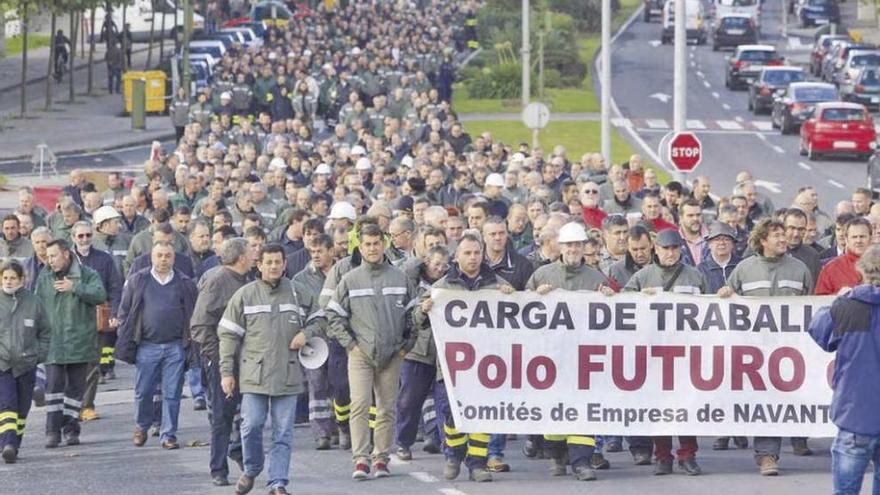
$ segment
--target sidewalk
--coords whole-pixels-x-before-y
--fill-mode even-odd
[[[0,161],[31,157],[37,145],[44,141],[57,155],[108,149],[167,139],[175,133],[168,116],[160,115],[147,116],[146,131],[132,131],[130,117],[124,115],[122,95],[107,93],[107,80],[106,63],[96,62],[94,66],[94,95],[87,95],[87,72],[81,69],[75,73],[75,101],[70,104],[68,81],[70,74],[66,74],[60,85],[53,84],[53,104],[50,110],[45,110],[45,81],[27,86],[28,116],[23,119],[19,117],[20,101],[20,88],[0,93]],[[14,70],[9,66],[22,61],[20,57],[0,60],[0,88],[15,76],[20,77],[20,66]],[[132,64],[135,69],[142,70],[148,54],[145,49],[132,54]],[[45,74],[48,57],[47,53],[41,61],[34,64]],[[154,64],[158,61],[158,46],[154,46],[153,58]],[[171,42],[166,42],[166,54],[171,50]]]

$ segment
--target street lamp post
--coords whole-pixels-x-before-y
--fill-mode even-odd
[[[686,130],[686,52],[687,48],[686,31],[686,0],[674,0],[674,93],[673,126],[674,132],[678,133]]]
[[[611,0],[602,0],[601,25],[601,101],[601,152],[606,164],[611,164],[611,140],[610,136],[611,128],[611,49]]]
[[[521,51],[522,61],[522,107],[524,108],[530,103],[530,46],[529,17],[530,11],[529,0],[522,0],[522,47]]]

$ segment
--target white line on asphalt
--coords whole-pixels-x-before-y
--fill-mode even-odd
[[[453,488],[442,488],[438,490],[439,492],[445,495],[467,495],[466,493],[460,490]]]
[[[742,130],[743,126],[738,123],[734,121],[726,120],[719,120],[715,122],[721,129],[726,130]]]
[[[723,103],[722,106],[725,110],[730,110],[731,108],[729,104],[725,103]]]
[[[703,84],[707,89],[710,88],[711,88],[711,84],[708,81],[704,80],[703,79]]]
[[[717,92],[712,92],[712,96],[717,99],[721,98],[720,97],[720,94]]]
[[[701,121],[699,120],[694,120],[688,119],[690,120],[686,120],[686,127],[690,129],[700,130],[705,129],[707,128],[705,124]]]
[[[734,135],[759,135],[760,131],[742,129],[738,130],[706,129],[700,131],[700,134]],[[622,127],[625,129],[633,129],[638,132],[651,133],[668,133],[670,128],[662,129],[654,129],[646,127]]]
[[[705,76],[705,74],[701,71],[696,71],[696,75],[701,78],[704,78]]]
[[[772,131],[773,127],[772,128],[772,123],[768,121],[751,121],[751,125],[756,128],[762,131]]]
[[[762,133],[758,132],[756,135],[756,137],[757,137],[763,141],[765,141],[766,143],[767,137]]]
[[[624,118],[612,118],[611,121],[613,126],[620,127],[628,127],[632,126],[632,123],[630,119]]]
[[[690,64],[692,67],[696,67],[697,66],[696,62],[692,60],[690,63]]]
[[[798,162],[799,167],[800,167],[806,170],[812,170],[812,167],[808,164],[804,162]]]
[[[661,119],[647,119],[645,122],[650,128],[655,129],[667,129],[670,127],[665,120]]]
[[[784,154],[785,152],[785,150],[781,147],[777,145],[774,145],[773,147],[774,151],[775,151],[780,154]]]
[[[416,472],[410,472],[409,475],[414,478],[424,483],[435,483],[439,479],[426,472],[418,471]]]
[[[838,188],[843,189],[845,186],[842,184],[834,180],[830,179],[829,178],[828,183],[831,185]]]
[[[744,121],[743,117],[737,116],[733,118],[735,119],[734,120],[740,123],[743,123]]]

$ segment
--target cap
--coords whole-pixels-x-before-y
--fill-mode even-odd
[[[286,168],[286,164],[283,158],[279,157],[275,157],[270,161],[269,165],[269,169],[284,169]]]
[[[588,237],[586,232],[584,226],[576,222],[570,222],[560,227],[558,238],[558,242],[561,243],[584,242],[588,240]]]
[[[315,169],[313,173],[315,174],[326,175],[332,175],[332,170],[329,165],[328,165],[324,163],[320,163]]]
[[[231,99],[232,97],[231,93],[227,91],[221,93],[220,98],[221,100],[226,99]]]
[[[365,155],[366,151],[364,147],[360,145],[356,145],[351,148],[350,154],[355,155]]]
[[[328,219],[347,219],[354,222],[357,218],[356,212],[353,206],[347,202],[338,202],[333,204]]]
[[[664,247],[680,246],[682,241],[681,237],[677,230],[671,229],[666,229],[659,232],[655,242],[657,246]]]
[[[271,60],[276,60],[277,56],[275,52],[273,51],[268,54],[268,59]]]
[[[367,214],[369,216],[378,217],[382,217],[382,216],[390,218],[392,215],[391,209],[389,207],[384,201],[375,203],[368,209]]]
[[[357,170],[363,170],[368,171],[372,169],[372,166],[369,159],[366,157],[362,157],[357,160],[355,168]]]
[[[485,185],[487,186],[504,187],[505,183],[504,177],[498,173],[492,173],[487,176],[485,181]]]
[[[401,196],[396,200],[392,209],[395,210],[412,211],[414,203],[412,197],[408,196]]]
[[[710,225],[707,234],[704,239],[708,241],[718,237],[725,236],[729,237],[736,242],[737,236],[736,232],[733,228],[726,224],[721,222],[715,222]]]
[[[356,46],[351,50],[352,55],[359,55],[361,52],[360,48]]]
[[[93,218],[95,225],[99,225],[103,222],[110,219],[122,217],[117,210],[111,206],[102,206],[96,210],[93,215]]]

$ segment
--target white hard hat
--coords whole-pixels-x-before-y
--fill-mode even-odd
[[[366,151],[364,147],[359,145],[356,145],[351,148],[350,154],[355,155],[365,155]]]
[[[497,173],[492,173],[487,176],[485,181],[485,185],[488,186],[505,187],[505,182],[504,178],[501,174]]]
[[[412,168],[414,161],[412,157],[408,155],[405,155],[401,160],[401,166],[403,166],[408,168]]]
[[[93,218],[95,225],[99,225],[103,222],[110,219],[122,217],[117,210],[111,206],[102,206],[96,210],[93,215]]]
[[[220,98],[221,100],[226,99],[231,99],[232,97],[231,93],[227,91],[221,93]]]
[[[270,161],[269,168],[272,169],[286,169],[287,166],[283,158],[279,157],[275,157]]]
[[[583,242],[587,241],[588,237],[583,225],[575,222],[570,222],[561,227],[559,231],[558,242],[560,243]]]
[[[314,174],[327,175],[332,175],[332,171],[329,165],[325,164],[326,163],[322,163],[318,165],[314,171]]]
[[[367,171],[373,169],[369,159],[366,157],[362,157],[357,160],[355,168],[357,170],[362,170]]]
[[[348,219],[354,222],[357,217],[356,212],[354,208],[350,203],[346,202],[337,202],[332,206],[328,219]]]
[[[512,155],[510,159],[510,162],[522,162],[525,160],[525,156],[523,153],[517,152]]]

